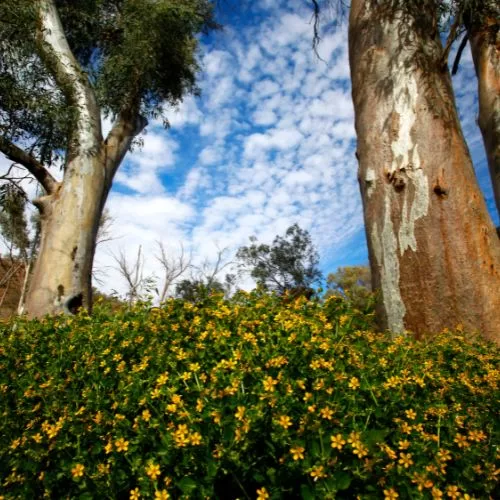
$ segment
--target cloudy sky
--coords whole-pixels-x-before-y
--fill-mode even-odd
[[[144,274],[158,273],[156,242],[161,239],[173,256],[182,244],[199,261],[214,258],[218,248],[226,248],[228,258],[254,234],[262,242],[269,242],[295,222],[309,231],[320,253],[322,270],[326,274],[340,266],[368,262],[360,198],[356,174],[354,117],[350,91],[346,23],[336,27],[324,23],[325,32],[319,47],[320,59],[312,51],[311,10],[304,0],[256,0],[243,9],[237,8],[238,2],[228,2],[218,16],[225,29],[202,40],[200,55],[201,71],[199,83],[201,98],[187,97],[179,108],[168,113],[171,129],[165,130],[160,123],[151,123],[143,137],[144,147],[129,155],[117,175],[107,206],[114,221],[111,230],[112,240],[97,246],[96,265],[105,290],[125,290],[112,258],[122,249],[132,258],[141,244],[145,259]],[[477,113],[476,84],[470,53],[466,52],[454,82],[465,133],[476,165],[478,177],[492,215],[494,206],[481,137],[475,122]]]

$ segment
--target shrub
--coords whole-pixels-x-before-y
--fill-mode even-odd
[[[393,341],[386,335],[352,327],[362,321],[346,309],[339,315],[338,299],[325,304],[299,299],[286,305],[278,297],[239,293],[230,302],[214,295],[198,305],[171,299],[161,309],[144,305],[113,313],[97,305],[93,316],[59,317],[35,321],[16,320],[1,328],[0,345],[0,494],[4,498],[168,498],[372,498],[469,498],[493,495],[497,473],[499,348],[460,332],[445,332],[429,344],[402,337]]]

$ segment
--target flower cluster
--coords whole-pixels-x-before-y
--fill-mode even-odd
[[[445,332],[429,343],[375,333],[370,318],[351,310],[336,296],[324,303],[302,299],[287,301],[257,292],[238,294],[229,301],[213,295],[200,304],[170,300],[157,309],[145,304],[115,312],[97,306],[92,316],[58,317],[30,322],[18,319],[0,328],[0,498],[196,498],[333,498],[485,498],[492,495],[498,481],[498,396],[500,350],[461,331]]]

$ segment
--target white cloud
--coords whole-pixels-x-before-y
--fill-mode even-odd
[[[218,248],[227,247],[232,254],[254,234],[262,241],[270,242],[295,222],[309,231],[320,252],[323,265],[343,254],[348,264],[350,252],[358,258],[363,224],[355,156],[355,137],[350,90],[346,26],[322,36],[319,52],[324,61],[317,58],[311,47],[312,38],[311,11],[303,0],[257,0],[246,6],[252,14],[247,21],[213,35],[202,47],[201,98],[188,97],[177,107],[166,112],[172,128],[165,132],[156,121],[152,123],[143,148],[130,155],[118,175],[108,206],[116,221],[113,232],[118,238],[99,248],[96,261],[110,272],[104,289],[124,288],[112,266],[110,254],[124,248],[131,255],[141,243],[146,259],[146,271],[152,273],[157,267],[154,258],[155,240],[162,239],[175,248],[180,241],[201,260],[205,257],[214,258]],[[467,52],[461,71],[455,80],[466,133],[474,137],[472,144],[479,150],[481,145],[475,122],[475,84],[472,63]],[[348,246],[356,236],[356,248]],[[123,194],[124,186],[133,194]]]

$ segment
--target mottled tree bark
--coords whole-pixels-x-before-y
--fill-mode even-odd
[[[353,0],[351,4],[349,32],[349,49],[356,131],[358,140],[359,176],[374,287],[380,290],[378,314],[381,325],[398,335],[412,330],[418,337],[462,324],[470,331],[477,330],[486,337],[500,342],[500,244],[477,183],[471,160],[457,116],[449,72],[441,67],[443,51],[436,25],[435,2],[400,2],[403,7],[394,9],[393,3],[370,0]]]
[[[490,13],[496,12],[496,17],[487,16],[480,21],[467,22],[468,34],[478,82],[479,110],[479,125],[485,146],[495,199],[497,210],[500,216],[500,3],[488,1]]]

